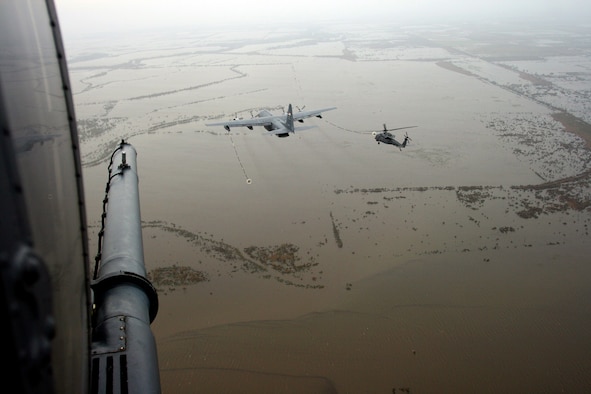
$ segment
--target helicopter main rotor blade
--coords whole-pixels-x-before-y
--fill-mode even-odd
[[[353,131],[361,134],[370,133],[373,135],[375,135],[381,133],[392,131],[406,129],[419,127],[417,126],[406,126],[404,127],[395,128],[389,129],[385,128],[381,130],[361,131]],[[385,123],[384,126],[386,126]]]
[[[387,131],[393,131],[397,130],[413,128],[417,127],[419,126],[405,126],[407,127],[402,127],[390,129],[385,130]]]

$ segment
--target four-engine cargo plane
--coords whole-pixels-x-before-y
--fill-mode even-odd
[[[264,109],[257,115],[251,119],[237,119],[224,122],[205,124],[208,126],[223,126],[228,132],[233,127],[246,127],[252,131],[253,126],[262,126],[267,130],[267,134],[273,134],[279,137],[288,137],[290,133],[295,133],[294,120],[303,123],[304,118],[315,117],[322,118],[322,113],[331,110],[336,109],[336,107],[325,108],[318,110],[300,111],[293,114],[292,105],[289,104],[287,113],[283,115],[274,115]]]

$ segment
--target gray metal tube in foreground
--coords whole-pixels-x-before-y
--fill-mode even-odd
[[[112,158],[112,167],[109,175],[108,208],[106,219],[101,262],[99,276],[105,276],[121,270],[134,273],[145,277],[145,272],[140,212],[137,164],[137,153],[131,145],[122,142]]]
[[[156,315],[158,307],[158,299],[155,289],[146,277],[142,240],[136,153],[132,146],[122,141],[113,155],[109,173],[109,180],[107,188],[107,204],[100,266],[96,279],[92,285],[95,303],[93,321],[91,371],[91,387],[93,393],[160,393],[160,384],[156,345],[150,325]]]

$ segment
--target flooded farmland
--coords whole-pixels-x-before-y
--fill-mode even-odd
[[[287,27],[256,31],[185,31],[175,34],[161,32],[112,40],[72,40],[67,46],[81,142],[91,247],[96,248],[109,154],[123,138],[137,148],[146,267],[159,293],[160,309],[152,326],[157,340],[163,393],[224,392],[581,392],[591,388],[588,330],[591,321],[590,284],[591,168],[590,136],[591,36],[574,28],[524,35],[511,26],[496,27],[382,26],[335,24],[312,28]],[[210,127],[205,124],[252,115],[263,109],[280,115],[290,103],[306,110],[334,106],[338,109],[296,124],[296,133],[284,139],[264,134],[264,129]],[[386,123],[388,127],[418,126],[407,130],[411,141],[405,149],[376,143],[371,133]]]

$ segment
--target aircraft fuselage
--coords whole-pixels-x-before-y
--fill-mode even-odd
[[[376,134],[375,139],[378,143],[382,143],[391,144],[399,147],[402,148],[406,146],[409,137],[405,137],[405,140],[401,143],[395,139],[393,135],[391,133],[387,132]]]
[[[274,119],[271,124],[266,125],[262,126],[268,131],[276,130],[285,128],[285,125],[278,119]],[[274,115],[270,113],[270,112],[266,110],[263,110],[259,112],[259,113],[256,117],[262,118],[265,117],[270,117]],[[284,134],[275,134],[279,137],[285,137],[289,136],[289,132]]]

